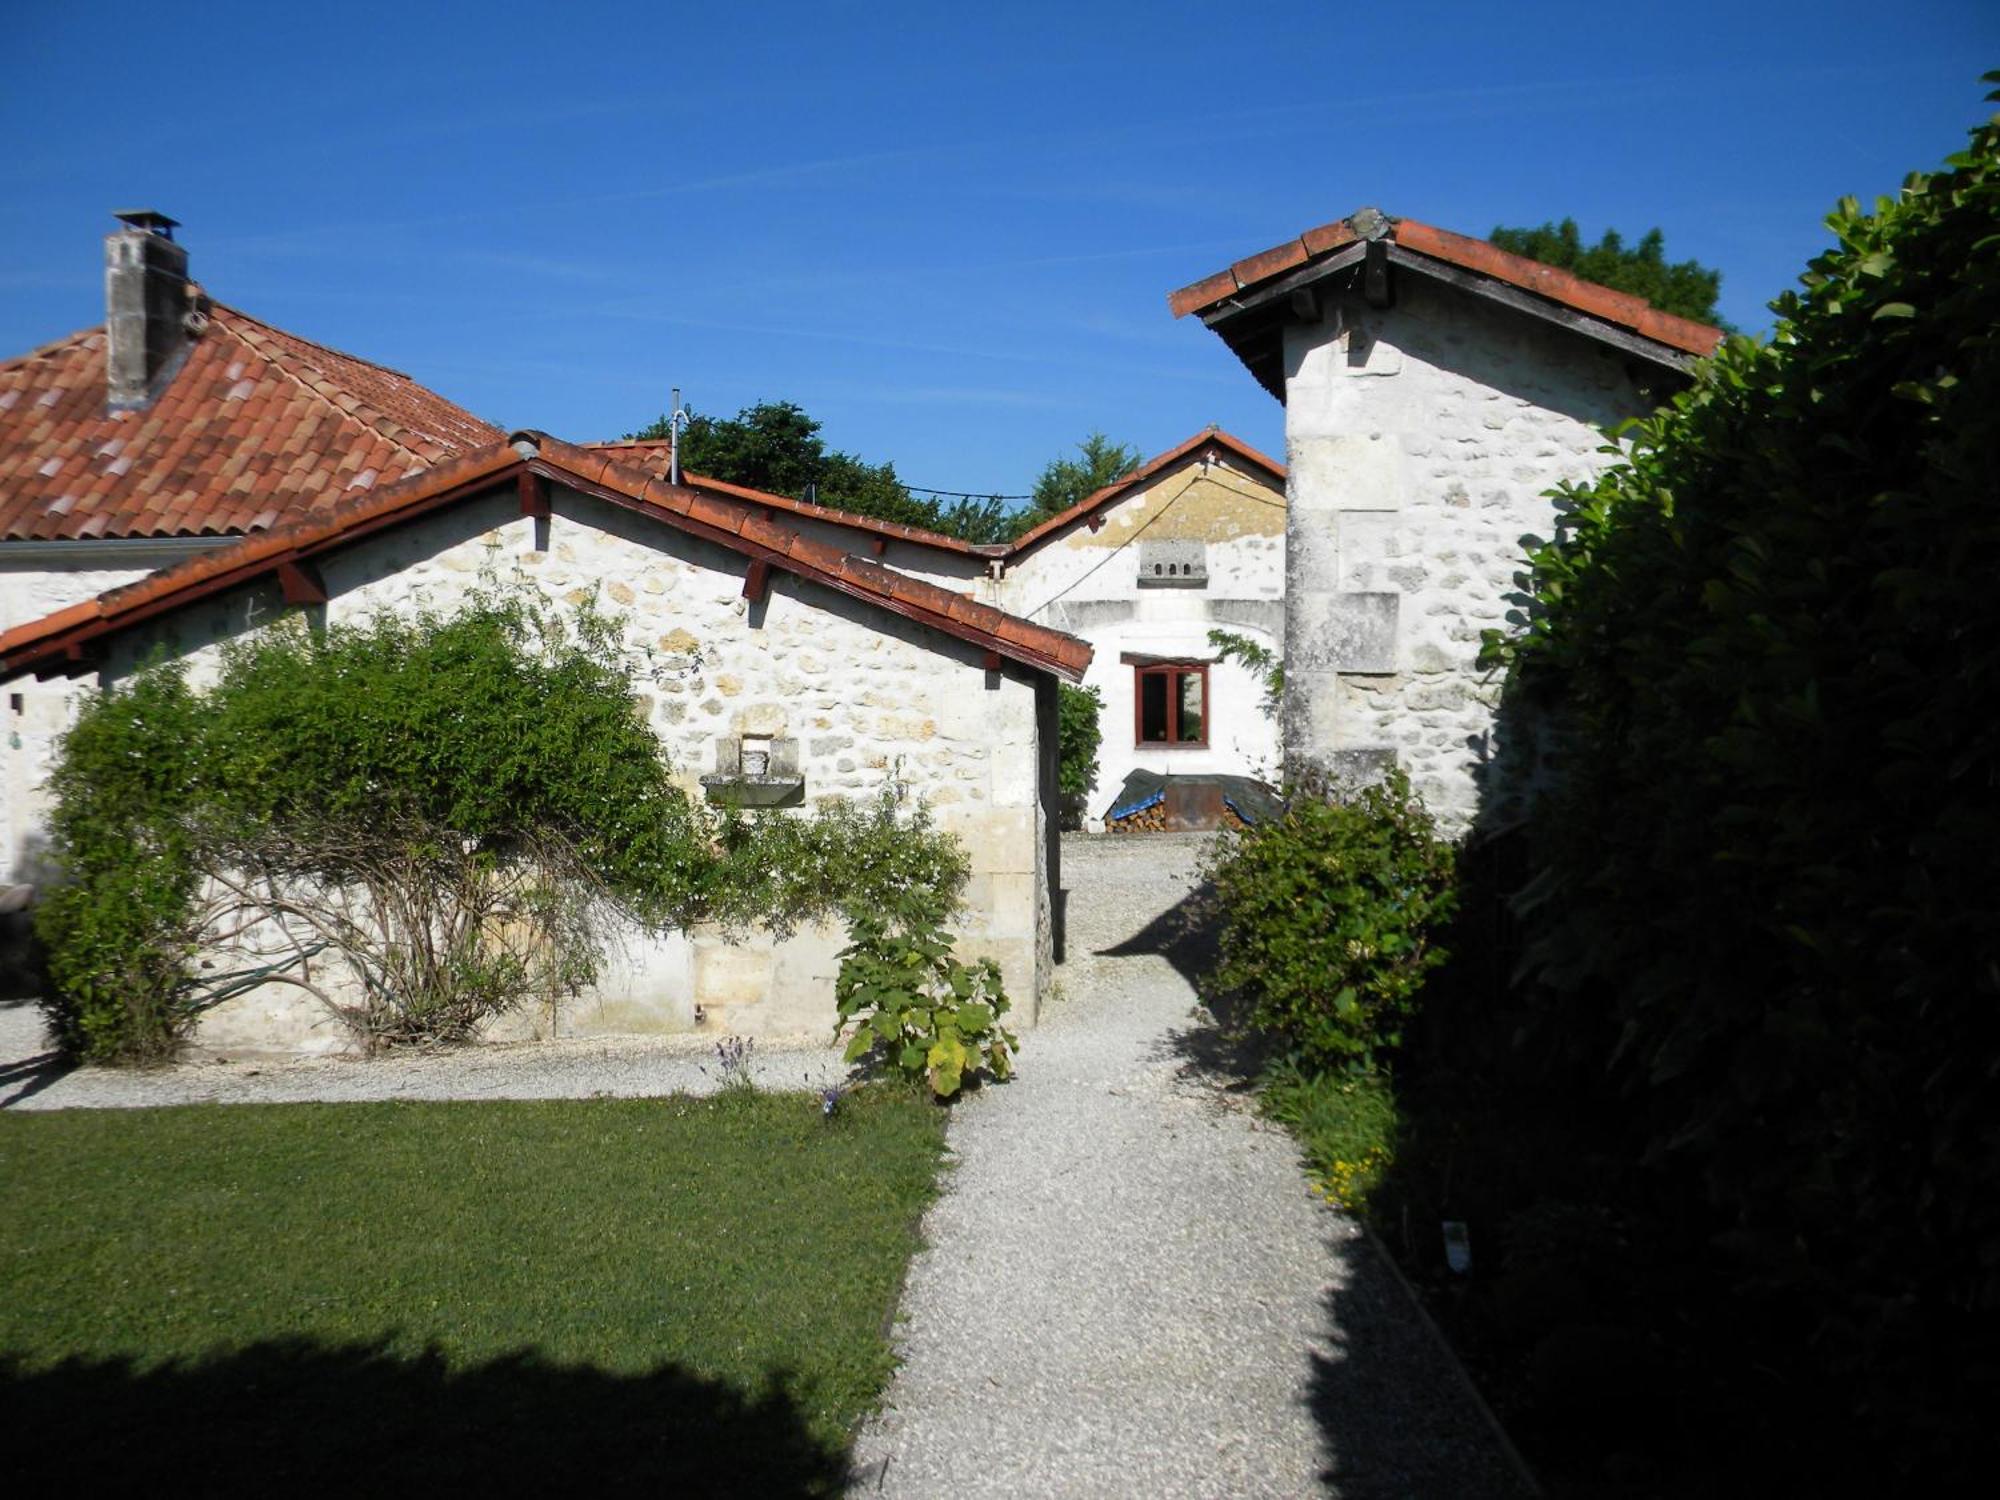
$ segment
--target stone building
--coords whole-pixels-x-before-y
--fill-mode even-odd
[[[308,515],[504,437],[498,429],[399,373],[312,343],[210,299],[188,276],[188,251],[172,238],[176,223],[158,214],[134,212],[105,240],[106,322],[0,363],[0,631],[9,630],[286,520]],[[9,683],[0,749],[0,887],[32,885],[44,877],[42,785],[55,739],[68,724],[79,683],[58,677]]]
[[[1276,778],[1280,744],[1260,676],[1216,650],[1208,634],[1221,628],[1275,652],[1283,634],[1285,468],[1227,432],[1209,429],[1156,456],[1009,544],[984,545],[688,476],[691,484],[767,507],[807,534],[1082,638],[1095,650],[1085,683],[1098,689],[1104,702],[1096,780],[1083,806],[1088,826],[1096,826],[1133,770],[1171,776]],[[663,476],[669,459],[663,442],[599,444],[599,450]]]
[[[298,338],[210,300],[191,280],[170,219],[134,213],[106,241],[107,322],[0,365],[0,688],[7,693],[8,733],[0,749],[0,879],[14,894],[44,877],[41,785],[80,691],[121,678],[160,647],[207,673],[222,642],[299,611],[334,620],[417,599],[439,608],[488,573],[569,601],[593,591],[627,619],[627,662],[652,724],[693,795],[727,790],[759,758],[797,806],[835,796],[921,800],[965,843],[973,864],[960,931],[970,950],[999,958],[1020,1023],[1030,1026],[1060,947],[1053,734],[1056,681],[1080,679],[1091,661],[1087,643],[982,603],[990,560],[925,546],[910,553],[892,536],[818,524],[798,502],[721,485],[670,486],[613,456],[528,432],[507,436],[404,376]],[[532,1033],[707,1028],[762,1035],[830,1027],[837,933],[819,928],[778,943],[701,931],[623,945],[593,995],[561,1017],[526,1018]],[[198,1040],[233,1050],[339,1047],[344,1039],[298,994],[267,987],[210,1012]]]
[[[1559,518],[1551,487],[1592,476],[1609,460],[1607,431],[1657,406],[1723,338],[1720,330],[1660,312],[1645,302],[1465,237],[1367,209],[1243,260],[1170,296],[1174,315],[1199,314],[1285,408],[1290,492],[1286,537],[1284,746],[1287,761],[1363,777],[1396,760],[1452,827],[1502,821],[1532,768],[1532,748],[1494,722],[1500,683],[1476,665],[1483,630],[1509,625],[1527,546],[1551,536]]]
[[[969,950],[998,958],[1021,1024],[1032,1025],[1057,952],[1054,730],[1056,681],[1081,678],[1091,658],[1088,644],[827,544],[764,516],[762,506],[672,485],[542,434],[522,433],[302,519],[264,531],[0,635],[0,679],[84,670],[116,683],[162,649],[201,681],[215,672],[222,644],[299,612],[330,622],[415,603],[437,610],[489,578],[576,604],[598,596],[624,619],[624,663],[653,728],[695,795],[776,781],[795,804],[881,793],[926,803],[972,857],[961,934]],[[533,1035],[709,1028],[749,1035],[814,1031],[829,1025],[839,931],[814,927],[787,939],[738,941],[708,930],[628,941],[592,995],[560,1016],[525,1018]],[[205,1018],[197,1042],[230,1050],[338,1048],[346,1040],[310,998],[270,985],[218,1007]]]

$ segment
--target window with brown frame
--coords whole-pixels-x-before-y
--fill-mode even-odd
[[[1148,665],[1135,667],[1135,738],[1138,745],[1204,746],[1208,743],[1207,666],[1202,664],[1181,663]]]

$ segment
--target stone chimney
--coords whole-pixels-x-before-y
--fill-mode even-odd
[[[202,321],[187,274],[187,250],[173,241],[174,220],[152,210],[131,210],[114,214],[124,227],[105,238],[107,404],[114,410],[145,407],[171,374]]]

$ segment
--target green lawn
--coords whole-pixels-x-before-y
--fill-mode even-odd
[[[676,1493],[822,1494],[838,1490],[848,1436],[891,1370],[888,1321],[943,1150],[940,1111],[909,1094],[872,1089],[846,1098],[830,1123],[807,1094],[690,1099],[205,1107],[0,1115],[0,1402],[12,1430],[3,1461],[15,1476],[54,1469],[82,1482],[151,1488],[177,1474],[205,1494],[596,1486]]]

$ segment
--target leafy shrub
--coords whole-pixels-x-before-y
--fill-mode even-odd
[[[759,922],[784,935],[803,922],[836,917],[850,924],[865,913],[886,911],[914,893],[936,893],[948,904],[955,901],[969,873],[968,853],[956,839],[935,829],[931,808],[920,802],[906,815],[899,816],[893,792],[887,790],[869,805],[827,798],[805,816],[725,809],[713,833],[716,858],[705,882],[704,915],[735,928]]]
[[[653,930],[705,919],[776,925],[867,909],[919,889],[954,898],[966,874],[965,851],[919,816],[899,826],[889,803],[867,812],[834,803],[805,818],[719,816],[684,793],[634,702],[611,621],[588,609],[561,617],[526,596],[485,596],[453,618],[382,616],[315,635],[287,623],[231,647],[214,688],[195,694],[175,667],[154,668],[92,700],[65,741],[53,781],[55,850],[69,880],[45,902],[39,925],[51,950],[50,1018],[68,1050],[96,1060],[147,1060],[171,1054],[206,1008],[263,983],[289,984],[311,993],[370,1047],[468,1038],[495,1016],[530,1003],[554,1005],[594,980],[610,918]]]
[[[1836,242],[1781,299],[1769,344],[1734,338],[1690,390],[1634,431],[1630,460],[1566,494],[1566,533],[1532,556],[1533,615],[1524,638],[1492,647],[1520,670],[1515,689],[1552,707],[1568,774],[1534,821],[1541,871],[1521,902],[1539,994],[1524,1045],[1551,1064],[1548,1086],[1601,1100],[1660,1219],[1720,1282],[1713,1298],[1769,1318],[1764,1361],[1796,1369],[1792,1348],[1845,1377],[1876,1433],[1924,1431],[1935,1444],[1896,1442],[1901,1460],[1939,1459],[1985,1421],[1997,1379],[1987,1351],[2000,1323],[2000,1076],[2000,972],[1991,960],[2000,914],[1991,860],[2000,840],[2000,744],[1992,692],[2000,668],[2000,135],[2000,120],[1974,130],[1970,148],[1866,214],[1850,199],[1827,220]]]
[[[1242,997],[1250,1026],[1281,1038],[1308,1070],[1370,1060],[1400,1042],[1400,1028],[1425,977],[1446,956],[1432,935],[1454,910],[1453,852],[1398,767],[1382,782],[1354,790],[1310,782],[1294,788],[1281,818],[1220,834],[1204,859],[1219,927],[1219,961],[1206,982],[1212,994]]]
[[[952,955],[953,936],[943,928],[948,905],[933,893],[913,891],[885,910],[860,913],[854,922],[851,945],[843,950],[835,988],[839,1014],[835,1035],[851,1023],[857,1025],[845,1052],[849,1063],[873,1055],[908,1079],[922,1079],[939,1099],[956,1095],[968,1077],[984,1070],[1002,1082],[1010,1076],[1018,1040],[1000,1021],[1011,1007],[1004,992],[998,964],[986,957],[968,966]]]
[[[1063,825],[1073,829],[1081,826],[1087,798],[1096,780],[1098,754],[1102,739],[1100,719],[1103,703],[1100,690],[1094,686],[1058,685],[1058,787]]]
[[[162,667],[88,705],[67,737],[51,778],[53,850],[68,878],[45,895],[36,913],[37,930],[47,949],[51,990],[44,1008],[58,1044],[74,1057],[151,1062],[168,1058],[199,1011],[190,992],[198,927],[191,910],[198,882],[191,837],[182,817],[193,799],[201,720],[181,671]]]

